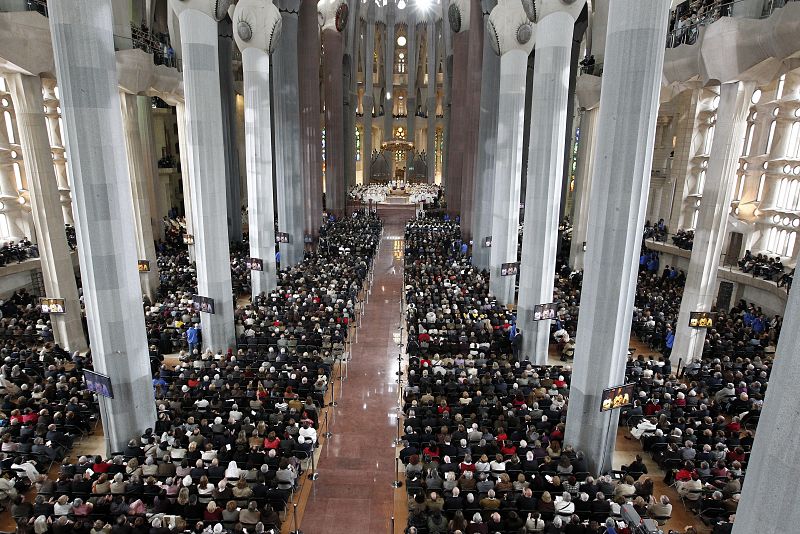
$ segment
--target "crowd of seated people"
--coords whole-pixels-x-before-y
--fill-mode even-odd
[[[22,342],[29,346],[38,345],[53,341],[52,325],[48,314],[42,314],[38,299],[24,288],[19,288],[8,298],[0,301],[0,340],[13,340]]]
[[[668,496],[654,496],[652,480],[638,478],[647,468],[629,467],[630,477],[592,477],[582,453],[562,445],[571,375],[570,367],[549,367],[520,363],[513,352],[511,313],[489,296],[486,274],[475,270],[452,245],[459,237],[458,224],[434,218],[415,219],[406,226],[405,294],[409,360],[408,383],[404,391],[405,430],[400,458],[405,467],[409,514],[408,533],[499,532],[503,533],[542,532],[593,534],[620,527],[620,506],[630,502],[644,515],[665,520],[672,512]]]
[[[746,250],[745,254],[738,262],[740,269],[744,272],[771,281],[776,281],[781,286],[786,285],[789,289],[793,276],[793,268],[791,273],[787,273],[780,257],[773,258],[761,253],[754,255],[750,250]]]
[[[0,267],[14,262],[18,263],[31,258],[35,258],[39,256],[38,246],[26,238],[24,238],[17,242],[9,241],[4,243],[0,249]]]
[[[674,245],[681,249],[686,250],[692,250],[694,237],[694,230],[685,230],[679,229],[675,235],[671,238]]]
[[[237,324],[258,332],[258,336],[245,335],[237,350],[183,352],[176,364],[161,363],[154,372],[153,385],[158,416],[152,429],[108,457],[80,457],[75,461],[64,460],[57,481],[33,475],[37,493],[34,501],[19,498],[19,491],[11,511],[21,530],[42,533],[174,532],[279,532],[283,512],[315,448],[325,396],[336,360],[340,356],[357,300],[376,252],[382,225],[374,214],[360,211],[351,217],[322,227],[320,252],[309,253],[299,265],[279,273],[278,289],[256,298],[255,304],[236,310]],[[70,379],[85,398],[87,391]]]

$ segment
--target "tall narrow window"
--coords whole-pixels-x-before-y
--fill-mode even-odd
[[[16,141],[14,136],[14,132],[13,125],[11,115],[9,111],[4,111],[4,117],[5,125],[9,143],[15,143]]]
[[[760,202],[762,199],[765,180],[766,175],[765,174],[761,174],[760,176],[758,188],[757,190],[756,201]]]
[[[769,133],[766,147],[765,154],[769,154],[771,152],[776,126],[776,120],[772,120],[770,126]]]

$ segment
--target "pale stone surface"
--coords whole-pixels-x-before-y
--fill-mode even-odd
[[[531,115],[533,117],[529,147],[525,209],[517,323],[523,332],[522,357],[543,365],[547,363],[551,320],[534,321],[534,306],[552,301],[558,236],[559,211],[564,158],[572,35],[575,19],[568,11],[555,11],[543,17],[537,27]]]
[[[342,61],[344,40],[342,32],[327,27],[322,30],[321,37],[323,51],[322,62],[322,74],[325,96],[326,169],[325,176],[326,205],[328,212],[333,214],[338,218],[343,217],[345,209],[346,189],[344,170],[344,153],[343,78]]]
[[[438,35],[435,21],[430,21],[426,29],[427,33],[427,60],[428,82],[426,103],[427,113],[427,133],[426,144],[427,166],[427,181],[430,185],[435,183],[436,163],[436,148],[435,143],[436,121],[436,80],[439,50],[438,39]],[[368,117],[365,110],[365,118]]]
[[[110,376],[114,400],[100,399],[107,453],[122,449],[128,441],[153,425],[156,415],[136,258],[130,183],[125,157],[113,42],[111,4],[109,0],[64,0],[49,4],[49,18],[59,85],[78,240],[78,250],[94,367],[97,372]]]
[[[278,231],[289,234],[290,243],[279,243],[281,268],[289,268],[302,261],[304,248],[304,229],[305,223],[304,210],[298,208],[303,205],[303,187],[301,176],[301,158],[300,117],[298,87],[298,13],[300,0],[281,0],[275,3],[281,12],[282,20],[281,37],[272,56],[273,118],[275,131],[273,136],[276,179],[276,194],[278,213]]]
[[[233,318],[233,298],[231,281],[227,217],[225,183],[221,102],[219,79],[217,25],[213,18],[195,9],[186,9],[179,14],[183,55],[186,133],[191,197],[194,227],[194,245],[197,270],[198,294],[215,300],[215,314],[201,313],[203,347],[215,350],[224,350],[235,345]]]
[[[578,157],[575,184],[573,220],[573,227],[570,251],[570,266],[575,270],[584,269],[584,244],[587,240],[589,220],[589,205],[592,175],[591,171],[596,152],[595,147],[597,136],[597,117],[600,110],[596,107],[584,111],[580,120],[580,142],[578,150]]]
[[[473,265],[481,269],[489,269],[490,248],[484,246],[485,238],[491,234],[494,189],[495,151],[497,140],[498,109],[499,101],[500,58],[492,49],[487,36],[483,45],[483,61],[478,143],[477,148],[477,166],[473,189],[474,193],[474,214],[472,259]],[[484,0],[484,23],[495,4],[495,0]]]
[[[702,357],[706,329],[689,328],[690,312],[710,310],[716,296],[718,266],[724,243],[734,186],[738,176],[736,172],[742,152],[747,121],[754,84],[740,83],[721,84],[716,124],[709,157],[707,175],[703,189],[693,247],[677,323],[671,359],[675,365],[681,358],[685,364]]]
[[[191,191],[193,180],[189,176],[194,172],[194,168],[190,164],[191,159],[190,157],[191,147],[188,143],[187,139],[186,114],[185,102],[176,102],[176,119],[178,133],[180,152],[181,175],[186,232],[189,235],[194,235],[194,212]],[[196,260],[195,247],[193,243],[187,245],[191,262]]]
[[[591,266],[584,278],[574,366],[567,419],[565,443],[585,452],[592,472],[610,469],[619,411],[600,413],[602,390],[623,383],[630,332],[646,201],[649,184],[664,51],[664,35],[670,4],[670,0],[616,0],[610,7],[602,90],[597,130],[597,140],[589,215],[592,224],[589,229],[586,264]]]
[[[65,315],[55,314],[50,316],[55,341],[70,351],[84,351],[88,347],[83,329],[77,287],[69,249],[66,238],[58,188],[50,150],[42,93],[42,83],[39,77],[15,74],[5,76],[14,104],[22,154],[25,162],[34,224],[36,230],[46,297],[65,299]]]
[[[139,114],[137,96],[122,92],[120,99],[125,139],[125,148],[131,182],[132,200],[135,229],[137,255],[139,260],[147,260],[150,264],[150,271],[140,273],[140,278],[143,295],[147,295],[152,302],[155,298],[159,283],[159,276],[150,215],[150,198],[148,194],[148,181],[152,178],[147,168],[150,164],[145,158],[139,126]]]

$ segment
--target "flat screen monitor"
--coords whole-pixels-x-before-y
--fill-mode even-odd
[[[604,390],[602,395],[601,412],[608,411],[632,405],[634,397],[634,388],[635,384],[627,384],[610,388]]]
[[[258,258],[249,258],[245,261],[247,269],[254,271],[263,271],[263,261]]]
[[[194,244],[194,236],[191,234],[186,234],[183,236],[183,240],[184,244],[190,245]]]
[[[192,296],[192,305],[194,310],[198,312],[202,312],[211,314],[215,314],[215,303],[213,298],[197,295]]]
[[[149,260],[138,260],[138,270],[141,274],[142,273],[150,272],[150,264]]]
[[[555,319],[557,312],[558,303],[548,303],[544,304],[539,304],[534,306],[534,321]]]
[[[65,313],[65,300],[61,298],[40,298],[40,304],[41,312],[45,314],[61,314]]]
[[[84,370],[84,377],[86,384],[88,390],[108,398],[114,398],[110,377],[93,371]]]
[[[519,267],[519,262],[514,262],[512,263],[503,263],[501,266],[501,276],[514,276],[518,273]]]
[[[715,318],[713,313],[707,312],[690,312],[689,325],[690,328],[713,328],[715,323]]]

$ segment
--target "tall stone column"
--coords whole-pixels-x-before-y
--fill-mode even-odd
[[[465,113],[466,120],[463,146],[459,148],[459,154],[463,158],[461,175],[461,237],[466,243],[473,239],[474,182],[477,169],[477,147],[479,131],[480,108],[481,100],[483,50],[485,41],[481,5],[481,0],[469,0],[469,10],[474,18],[468,32],[468,57],[466,78]]]
[[[374,2],[369,2],[367,9],[367,16],[365,25],[364,54],[364,93],[362,97],[363,127],[362,145],[363,149],[362,171],[364,184],[369,184],[371,179],[371,169],[373,145],[373,135],[372,131],[374,98],[373,94],[374,88],[374,77],[373,72],[374,68],[375,34],[376,25],[374,21]]]
[[[450,5],[448,14],[449,30],[453,30],[452,79],[450,90],[451,108],[451,121],[449,133],[446,142],[447,173],[446,178],[445,198],[447,203],[447,212],[452,216],[461,215],[465,150],[469,114],[467,108],[469,57],[469,31],[471,11],[471,0],[453,0]]]
[[[716,295],[719,260],[723,247],[734,186],[738,177],[736,172],[741,154],[754,85],[750,83],[722,83],[716,124],[709,157],[707,175],[703,189],[693,247],[679,314],[671,357],[675,364],[681,359],[686,363],[701,358],[707,329],[689,328],[689,313],[696,311],[710,311]]]
[[[580,119],[580,135],[575,183],[573,215],[573,227],[570,252],[570,266],[576,271],[584,268],[584,244],[587,240],[589,221],[589,206],[592,176],[592,167],[595,156],[595,147],[597,135],[597,119],[599,111],[597,107],[584,111]]]
[[[526,68],[527,58],[533,48],[536,27],[528,18],[521,4],[512,0],[500,0],[489,16],[489,41],[500,55],[499,100],[497,127],[497,138],[494,173],[495,177],[491,228],[492,244],[490,251],[490,291],[502,305],[513,304],[515,293],[515,276],[501,276],[501,264],[517,262],[518,241],[520,180],[522,168],[522,148]]]
[[[359,2],[353,2],[353,8],[347,11],[343,62],[343,138],[344,200],[345,206],[347,202],[347,191],[356,184],[356,111],[358,103],[358,46],[360,39],[360,10],[365,3]]]
[[[414,149],[406,153],[406,170],[408,175],[412,169],[415,154],[421,150],[416,141],[416,119],[417,97],[417,66],[419,54],[419,46],[417,42],[417,16],[413,10],[408,14],[407,47],[407,85],[406,108],[407,113],[406,118],[406,128],[408,140],[414,144]]]
[[[492,228],[493,199],[494,195],[495,149],[497,141],[500,71],[500,57],[493,51],[488,36],[483,42],[482,76],[480,94],[480,113],[477,152],[477,167],[473,190],[474,204],[472,261],[475,266],[481,269],[489,269],[490,248],[484,246],[485,238],[490,235]],[[483,0],[482,5],[482,24],[486,24],[489,14],[496,4],[496,0]]]
[[[48,125],[48,130],[52,137],[50,141],[53,157],[53,162],[60,198],[61,207],[65,224],[74,225],[74,218],[72,209],[70,185],[67,175],[64,143],[59,118],[58,108],[60,104],[56,89],[56,81],[52,79],[43,79],[42,83],[44,91],[46,121]]]
[[[147,427],[152,427],[156,417],[133,231],[134,224],[129,177],[125,157],[112,30],[112,10],[110,0],[65,0],[49,4],[49,22],[60,94],[75,212],[81,275],[93,360],[94,370],[110,377],[113,399],[99,397],[107,454],[122,449],[131,438],[141,435]]]
[[[436,162],[436,147],[435,143],[436,131],[436,112],[437,108],[436,95],[438,55],[439,54],[438,37],[438,33],[436,27],[436,20],[430,20],[427,25],[426,46],[428,79],[426,104],[427,112],[427,130],[426,145],[427,167],[427,184],[435,184]]]
[[[396,39],[395,24],[395,2],[390,2],[384,8],[386,11],[386,29],[384,47],[384,98],[383,102],[384,112],[384,126],[383,141],[387,141],[393,138],[393,126],[394,122],[393,113],[393,109],[394,87],[393,83]]]
[[[758,428],[747,468],[747,476],[744,482],[732,534],[749,534],[755,532],[767,534],[779,534],[795,531],[800,521],[800,510],[797,492],[786,493],[796,476],[796,461],[798,454],[797,430],[800,426],[800,413],[797,409],[798,385],[800,381],[800,368],[794,358],[800,348],[800,289],[796,286],[790,291],[784,315],[784,321],[776,351],[776,355],[758,424]]]
[[[13,160],[11,156],[12,148],[9,137],[6,131],[5,124],[0,127],[0,205],[0,214],[5,216],[9,234],[7,237],[13,240],[22,239],[25,235],[20,223],[22,209],[19,203],[20,193],[17,186],[14,173]]]
[[[228,229],[228,241],[242,242],[242,226],[240,177],[236,133],[235,91],[233,81],[233,43],[231,23],[225,17],[218,25],[219,82],[221,101],[222,131],[225,174]]]
[[[170,206],[166,206],[160,190],[162,189],[160,182],[158,167],[158,156],[156,152],[152,116],[151,98],[147,96],[137,96],[139,130],[141,139],[144,161],[144,167],[146,174],[146,183],[147,193],[150,205],[150,221],[154,238],[160,241],[164,236],[164,227],[161,220],[166,216]]]
[[[6,76],[14,105],[19,133],[19,141],[26,167],[33,219],[36,230],[46,297],[65,299],[65,314],[52,314],[50,318],[56,343],[70,351],[85,351],[88,347],[82,326],[81,311],[73,266],[65,234],[58,187],[50,149],[42,93],[42,82],[38,76],[13,74]]]
[[[559,213],[564,161],[566,128],[569,99],[569,79],[573,28],[585,2],[579,0],[567,6],[560,0],[545,0],[540,6],[535,57],[531,114],[536,119],[532,121],[528,161],[527,180],[517,323],[523,332],[522,356],[541,365],[547,364],[551,320],[534,321],[534,306],[552,301],[558,240]]]
[[[159,276],[150,215],[150,199],[148,193],[148,182],[151,178],[148,168],[149,164],[144,155],[139,127],[139,114],[137,96],[129,93],[121,93],[120,99],[125,141],[125,148],[131,185],[136,246],[138,259],[148,261],[150,265],[150,272],[140,272],[142,295],[147,295],[151,302],[155,297],[159,283]]]
[[[233,304],[226,204],[221,201],[226,198],[225,163],[219,75],[217,21],[227,14],[227,2],[212,2],[204,0],[170,0],[170,6],[178,15],[183,58],[186,132],[191,198],[194,221],[194,243],[197,269],[198,295],[213,298],[215,305],[215,314],[201,312],[201,329],[204,349],[223,350],[234,345]]]
[[[236,43],[242,52],[245,116],[245,136],[246,140],[248,213],[250,257],[262,259],[263,271],[251,270],[252,297],[273,290],[277,284],[275,254],[273,172],[272,163],[270,91],[269,77],[270,67],[269,54],[277,42],[280,32],[281,15],[273,3],[257,0],[240,0],[233,15]]]
[[[670,0],[616,0],[610,3],[601,96],[597,129],[597,156],[594,163],[589,215],[592,223],[589,229],[586,264],[591,265],[584,277],[576,350],[564,442],[586,453],[591,471],[596,472],[611,468],[619,411],[600,412],[602,390],[623,383],[628,349],[639,257],[651,167],[664,55],[664,29],[667,23]]]
[[[319,16],[322,23],[321,35],[323,54],[322,59],[325,94],[326,169],[326,195],[328,211],[340,219],[345,214],[346,186],[344,172],[344,146],[343,71],[342,64],[344,45],[343,32],[347,18],[347,4],[345,0],[321,0],[318,4]]]
[[[186,231],[188,235],[194,236],[194,215],[193,202],[191,193],[192,184],[196,180],[189,177],[196,170],[191,164],[192,158],[190,157],[191,147],[188,142],[187,138],[186,107],[184,102],[177,102],[175,106],[176,108],[176,118],[180,151],[181,179],[183,194],[184,208]],[[193,242],[188,244],[188,252],[191,261],[196,261],[195,246]]]
[[[320,62],[320,46],[317,4],[317,0],[301,0],[298,18],[298,54],[300,58],[298,65],[301,149],[301,172],[303,184],[304,212],[304,233],[317,239],[322,219],[322,165],[320,115],[320,86],[319,82]]]
[[[279,0],[276,4],[282,16],[282,37],[271,57],[272,63],[272,96],[274,100],[273,113],[275,170],[276,174],[276,194],[278,213],[279,231],[289,234],[289,243],[279,243],[281,268],[289,268],[303,260],[305,218],[303,208],[303,185],[301,179],[301,166],[300,113],[298,89],[298,13],[301,0]]]

